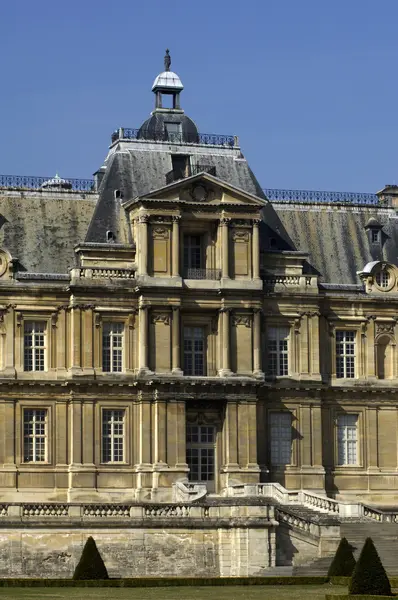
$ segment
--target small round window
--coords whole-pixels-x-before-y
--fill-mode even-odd
[[[385,289],[389,287],[391,282],[391,278],[389,272],[384,270],[377,272],[375,279],[376,279],[376,283],[380,288]]]

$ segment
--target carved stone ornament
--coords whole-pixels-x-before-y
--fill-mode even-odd
[[[152,230],[153,232],[153,237],[159,239],[168,239],[169,235],[169,230],[165,227],[157,226],[153,226]]]
[[[229,217],[221,217],[220,220],[220,224],[222,225],[226,225],[228,226],[231,222],[231,218]]]
[[[170,314],[166,313],[156,313],[151,315],[151,321],[153,324],[160,323],[164,323],[165,325],[169,325],[170,323]]]
[[[0,250],[0,277],[4,275],[6,273],[9,263],[9,257],[6,251]]]
[[[236,229],[234,228],[232,232],[232,238],[234,241],[243,242],[248,242],[249,240],[249,233],[247,230],[241,229]]]
[[[395,323],[387,323],[383,322],[385,323],[376,323],[376,335],[386,334],[393,335],[394,335]]]
[[[147,214],[141,214],[143,215],[139,215],[137,219],[138,223],[148,223],[149,221],[149,215]]]
[[[208,196],[208,191],[205,186],[199,184],[192,187],[190,194],[193,199],[194,200],[200,202],[207,200]]]
[[[235,314],[232,319],[233,325],[236,326],[242,325],[248,328],[250,328],[252,323],[252,319],[251,315],[243,315]]]

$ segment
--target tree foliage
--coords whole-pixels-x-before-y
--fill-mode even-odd
[[[76,567],[74,572],[73,579],[78,580],[100,580],[109,579],[108,573],[106,567],[95,543],[94,539],[90,535],[83,549],[82,555],[79,562]]]
[[[351,576],[353,572],[356,562],[353,554],[352,547],[344,536],[340,541],[340,542],[332,562],[329,568],[328,575],[329,577],[336,576]]]
[[[349,587],[349,594],[378,595],[391,595],[391,586],[388,578],[377,551],[371,538],[367,538],[363,547],[359,558],[352,575]]]

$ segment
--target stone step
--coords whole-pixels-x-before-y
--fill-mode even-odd
[[[332,559],[331,557],[324,557],[315,560],[307,564],[294,566],[293,569],[293,576],[326,576]]]

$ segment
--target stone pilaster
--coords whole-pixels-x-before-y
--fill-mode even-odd
[[[172,309],[172,370],[173,374],[178,375],[182,375],[183,373],[181,367],[181,354],[180,341],[181,337],[180,326],[180,307],[173,306]]]
[[[149,215],[143,214],[138,217],[139,231],[139,246],[138,250],[139,254],[139,275],[147,275],[148,271],[148,229]]]
[[[262,370],[261,359],[261,309],[255,309],[253,316],[253,374],[258,377],[263,377],[264,375]]]
[[[252,250],[252,265],[253,271],[252,275],[253,279],[260,279],[260,253],[259,232],[259,228],[260,220],[255,219],[253,222]]]
[[[231,219],[223,217],[220,220],[221,234],[221,238],[222,244],[221,243],[222,266],[222,278],[229,278],[229,224]]]
[[[139,356],[139,374],[144,375],[149,372],[148,365],[148,313],[149,307],[145,305],[140,305],[139,310],[139,348],[138,352]]]
[[[231,310],[228,308],[220,308],[220,316],[222,324],[221,331],[222,331],[221,344],[222,344],[221,357],[222,364],[220,369],[219,374],[222,377],[228,376],[232,374],[230,366],[230,314]]]
[[[179,224],[181,217],[175,214],[172,218],[173,225],[172,228],[172,277],[180,277],[179,261],[180,263],[180,229]]]

